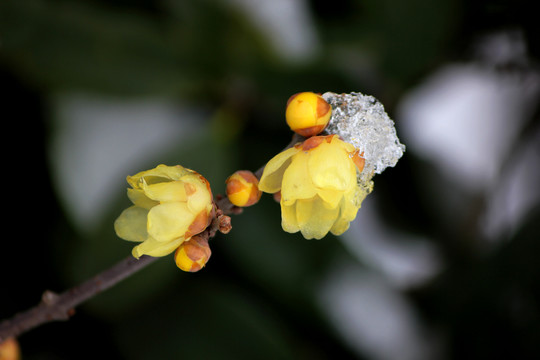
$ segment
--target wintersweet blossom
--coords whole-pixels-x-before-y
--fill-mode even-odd
[[[204,231],[211,221],[214,207],[212,193],[208,181],[202,176],[196,172],[178,165],[174,166],[159,165],[155,168],[127,177],[127,182],[132,186],[128,190],[127,194],[133,205],[122,212],[115,222],[114,227],[118,236],[122,239],[141,243],[133,248],[132,253],[134,257],[138,258],[143,255],[158,257],[167,255],[173,252],[183,243],[193,236]]]
[[[355,218],[361,203],[371,189],[358,185],[357,174],[363,170],[364,160],[358,149],[352,145],[343,141],[336,135],[314,136],[278,154],[267,163],[259,183],[259,190],[268,193],[281,193],[280,201],[282,221],[282,228],[286,231],[292,233],[300,231],[306,239],[321,239],[329,232],[335,235],[342,235],[349,227],[349,223]]]

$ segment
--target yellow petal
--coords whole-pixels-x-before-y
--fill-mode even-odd
[[[361,201],[364,198],[359,199],[356,190],[348,193],[344,196],[341,204],[340,205],[340,217],[350,221],[354,220],[358,211],[360,207]]]
[[[290,233],[295,233],[301,230],[299,226],[298,227],[298,222],[296,216],[296,202],[291,205],[285,205],[281,200],[280,204],[281,206],[282,226],[283,230]]]
[[[205,183],[202,182],[199,174],[188,174],[181,178],[181,180],[184,184],[185,189],[187,189],[187,205],[190,211],[197,214],[204,209],[208,208],[208,206],[212,201],[212,195],[209,191]]]
[[[296,211],[298,223],[303,236],[307,239],[321,239],[329,232],[337,218],[339,213],[339,208],[337,207],[332,209],[326,208],[318,196],[317,196],[312,199],[302,200],[298,200],[296,204]]]
[[[177,201],[186,201],[187,198],[185,189],[184,182],[180,181],[167,181],[169,182],[154,183],[156,184],[149,185],[144,182],[142,186],[144,192],[147,197],[153,200],[162,202]]]
[[[342,219],[338,219],[334,224],[331,229],[330,232],[334,235],[338,236],[343,234],[343,233],[349,229],[350,225],[350,221],[349,221]]]
[[[142,171],[132,176],[128,176],[127,180],[130,185],[135,188],[140,187],[141,179],[145,178],[144,179],[147,184],[153,184],[165,181],[177,180],[186,174],[191,172],[190,170],[183,167],[179,165],[173,166],[167,166],[162,164],[153,169]]]
[[[160,242],[153,238],[149,238],[139,245],[132,249],[132,255],[137,259],[143,255],[147,255],[157,257],[165,256],[173,252],[183,243],[184,239],[185,238],[181,237],[169,242]]]
[[[313,184],[307,167],[309,154],[307,152],[301,151],[294,156],[289,166],[286,170],[283,176],[281,192],[281,201],[287,205],[291,205],[296,199],[309,199],[315,196],[317,192]]]
[[[269,193],[274,193],[280,190],[282,181],[283,175],[285,171],[291,162],[291,157],[300,151],[293,147],[278,154],[269,161],[266,165],[264,169],[263,173],[259,182],[259,189],[264,192]]]
[[[340,147],[346,151],[348,153],[354,152],[356,149],[353,144],[344,141],[338,136],[334,136],[331,140],[331,144],[336,145]]]
[[[317,188],[326,189],[331,189],[345,191],[349,189],[356,181],[356,171],[353,163],[348,154],[342,147],[334,144],[323,143],[311,151],[308,161],[308,167],[313,183]]]
[[[159,204],[160,203],[156,201],[149,198],[145,195],[143,190],[137,189],[133,189],[129,188],[127,192],[128,197],[133,204],[140,207],[147,209],[149,209]]]
[[[343,197],[343,191],[339,190],[329,189],[323,189],[317,188],[317,193],[322,200],[323,200],[325,205],[330,208],[334,208],[338,206],[341,202]]]
[[[148,210],[137,206],[131,206],[123,211],[121,214],[116,220],[114,224],[114,228],[117,235],[124,240],[142,242],[148,237],[147,230],[147,220]]]
[[[344,233],[350,227],[350,222],[354,220],[360,207],[361,199],[357,198],[358,194],[357,194],[355,189],[344,196],[340,205],[340,213],[338,218],[335,223],[332,227],[330,231],[335,235],[340,235]]]
[[[183,236],[188,229],[190,225],[194,220],[196,215],[191,212],[185,203],[177,202],[167,202],[154,207],[148,212],[148,222],[147,229],[149,236],[153,237],[156,241],[165,242]]]

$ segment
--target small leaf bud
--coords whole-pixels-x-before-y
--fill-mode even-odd
[[[221,233],[226,234],[230,232],[232,228],[231,222],[231,218],[228,216],[226,215],[222,215],[218,217],[219,224],[218,225],[218,229]]]
[[[189,240],[182,243],[176,251],[174,256],[176,264],[181,270],[188,272],[196,272],[203,268],[208,261],[211,255],[211,251],[206,237],[196,235]]]
[[[331,116],[332,108],[321,95],[310,92],[301,92],[290,97],[287,103],[286,112],[286,122],[292,130],[302,136],[307,137],[313,136],[322,132],[327,126]]]
[[[258,180],[251,171],[243,170],[238,170],[226,180],[226,191],[229,201],[233,204],[239,207],[245,207],[253,205],[257,203],[263,193],[258,188]]]

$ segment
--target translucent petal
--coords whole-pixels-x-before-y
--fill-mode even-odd
[[[317,196],[312,199],[304,200],[297,200],[296,207],[297,220],[303,236],[307,239],[313,239],[311,238],[319,239],[323,238],[330,230],[338,217],[339,211],[338,207],[331,209],[325,207],[319,197]]]
[[[317,193],[322,200],[324,201],[324,205],[328,207],[329,208],[334,208],[338,206],[341,202],[343,197],[343,191],[339,190],[327,189],[321,189],[317,188]]]
[[[144,241],[148,237],[147,230],[147,220],[148,210],[137,206],[131,206],[123,211],[119,217],[116,220],[114,224],[114,228],[117,235],[124,240],[140,242]]]
[[[149,211],[148,216],[147,230],[149,235],[157,241],[164,242],[183,236],[188,229],[190,225],[194,220],[196,215],[191,212],[185,203],[177,202],[167,202],[154,207]]]
[[[137,259],[143,255],[147,255],[157,257],[165,256],[173,252],[184,242],[184,238],[182,237],[169,242],[161,242],[156,240],[152,238],[149,238],[139,245],[132,249],[132,255]]]
[[[184,182],[180,181],[169,181],[148,185],[143,183],[142,187],[146,196],[150,199],[163,202],[176,201],[186,201],[187,198],[185,189]]]
[[[208,208],[212,201],[212,195],[209,191],[205,183],[202,182],[199,174],[191,174],[184,176],[181,180],[184,184],[184,188],[188,189],[187,194],[187,204],[189,209],[194,213],[198,213],[204,209]]]
[[[127,192],[128,197],[133,204],[140,207],[147,209],[149,209],[159,204],[160,203],[147,197],[142,190],[138,189],[133,189],[129,188]]]
[[[259,182],[259,189],[264,192],[269,193],[275,193],[281,189],[283,175],[285,171],[291,162],[291,157],[296,154],[299,150],[293,147],[278,154],[269,161],[266,165],[264,169],[263,173]]]
[[[290,233],[295,233],[301,230],[298,224],[296,214],[296,202],[291,205],[285,205],[281,201],[281,206],[282,226],[283,230]]]
[[[143,178],[148,185],[153,184],[165,181],[176,180],[180,179],[181,177],[190,172],[191,171],[179,165],[173,166],[168,166],[161,164],[156,167],[156,168],[140,172],[132,176],[128,176],[127,180],[130,185],[135,188],[139,187]]]
[[[356,198],[355,191],[352,191],[344,196],[340,204],[340,211],[339,216],[335,223],[332,227],[330,231],[335,235],[340,235],[344,233],[350,227],[350,222],[354,220],[360,207],[360,202]]]
[[[307,166],[307,160],[309,156],[308,152],[301,151],[293,157],[291,163],[284,173],[281,190],[281,201],[287,205],[291,205],[296,199],[309,199],[315,196],[317,192],[312,182]]]
[[[334,224],[331,229],[330,232],[334,235],[338,236],[343,234],[343,233],[349,229],[350,225],[350,221],[347,221],[343,219],[338,219]]]
[[[337,145],[338,146],[345,150],[348,153],[354,152],[356,150],[355,146],[350,143],[347,142],[342,140],[339,136],[336,136],[332,138],[331,144]]]
[[[343,197],[342,203],[340,207],[341,208],[340,217],[348,221],[351,221],[355,219],[358,211],[360,207],[360,205],[353,193],[350,193]]]
[[[317,188],[326,189],[332,189],[344,191],[348,190],[352,186],[356,183],[356,174],[354,164],[343,147],[333,143],[323,143],[311,151],[308,161],[308,167],[313,183]]]

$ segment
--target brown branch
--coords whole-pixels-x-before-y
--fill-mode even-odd
[[[0,343],[11,337],[15,337],[36,327],[48,322],[67,320],[75,313],[75,307],[116,284],[122,280],[160,258],[143,255],[138,260],[130,255],[115,265],[83,283],[68,290],[61,294],[57,294],[49,290],[44,292],[40,304],[28,310],[15,315],[10,319],[5,320],[0,323]],[[226,214],[231,213],[238,213],[242,210],[231,204],[227,197],[220,199],[216,205],[217,209],[213,220],[209,227],[199,235],[208,239],[214,237],[217,231],[225,233],[231,230],[230,219]]]
[[[70,289],[63,293],[57,294],[48,290],[43,293],[41,302],[35,307],[24,312],[17,314],[10,319],[0,322],[0,343],[11,337],[15,337],[44,323],[48,322],[66,320],[75,313],[74,308],[78,305],[97,294],[111,287],[120,281],[136,272],[157,259],[149,256],[143,256],[139,259],[129,256],[112,267],[79,285]]]
[[[157,257],[143,256],[138,259],[129,256],[115,265],[92,278],[60,294],[48,290],[43,293],[41,302],[37,306],[15,315],[11,318],[0,322],[0,344],[11,337],[16,337],[36,327],[49,322],[67,320],[75,313],[75,307],[96,295],[113,286],[122,280],[157,260]],[[200,235],[208,239],[214,236],[217,231],[227,233],[231,228],[229,214],[238,214],[242,212],[242,208],[237,207],[230,202],[227,197],[218,196],[216,203],[216,213],[211,225]],[[301,136],[295,134],[286,149],[304,140]],[[254,173],[259,180],[264,170],[264,165]]]

